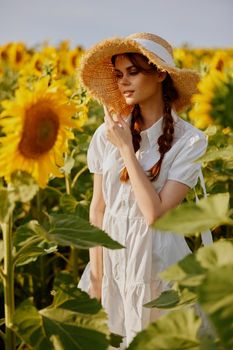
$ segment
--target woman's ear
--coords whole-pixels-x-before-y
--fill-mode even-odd
[[[159,82],[163,82],[161,81],[165,80],[166,76],[167,76],[167,72],[165,71],[158,70],[157,73],[157,77]]]

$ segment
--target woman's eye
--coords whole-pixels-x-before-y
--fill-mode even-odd
[[[135,75],[139,73],[139,71],[137,70],[132,70],[127,73],[129,75]],[[123,74],[119,73],[115,73],[116,80],[117,79],[122,79],[123,78]]]
[[[134,70],[136,71],[130,71],[130,75],[134,75],[138,74],[138,71]]]

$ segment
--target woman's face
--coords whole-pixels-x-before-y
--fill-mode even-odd
[[[129,58],[123,55],[118,55],[115,60],[115,72],[118,85],[120,91],[124,97],[127,104],[132,105],[138,104],[142,104],[152,99],[155,99],[158,94],[162,88],[161,83],[166,77],[166,73],[157,71],[148,73],[141,72],[129,59]],[[139,58],[139,62],[143,67],[148,68],[148,66],[143,60]]]

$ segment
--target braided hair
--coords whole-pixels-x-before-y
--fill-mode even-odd
[[[174,130],[174,124],[171,112],[173,102],[178,98],[178,93],[174,86],[173,82],[169,74],[167,72],[166,78],[162,82],[162,93],[164,105],[163,114],[163,123],[162,127],[163,131],[162,135],[158,139],[160,157],[156,164],[155,164],[147,171],[149,180],[154,182],[158,177],[160,172],[163,159],[165,155],[170,149],[172,145]],[[142,114],[141,116],[140,106],[136,104],[132,112],[132,116],[130,126],[131,131],[132,135],[132,140],[135,153],[137,152],[140,147],[141,135],[140,137],[141,129],[141,125],[143,121]],[[140,54],[136,53],[125,53],[124,55],[137,67],[139,71],[149,73],[158,71],[158,67],[151,63],[150,64],[146,57]],[[126,166],[121,171],[120,176],[120,180],[126,183],[129,178],[128,172]],[[141,61],[137,60],[138,56],[141,56],[146,64],[146,67],[141,65]],[[112,63],[115,64],[116,55],[112,57]]]

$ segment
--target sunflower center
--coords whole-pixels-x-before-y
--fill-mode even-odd
[[[25,157],[34,159],[43,154],[47,152],[52,148],[56,141],[59,128],[59,119],[56,113],[48,106],[40,106],[39,104],[35,104],[29,108],[26,112],[24,126],[21,140],[19,146],[19,150]]]
[[[23,55],[21,51],[19,50],[17,50],[16,53],[15,57],[16,63],[20,63],[22,61]]]

